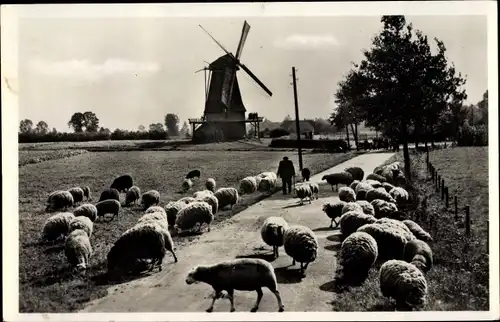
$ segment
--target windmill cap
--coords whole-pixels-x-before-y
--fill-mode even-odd
[[[286,157],[283,157],[283,160],[288,160],[288,157],[284,156]]]

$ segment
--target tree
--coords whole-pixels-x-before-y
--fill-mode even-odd
[[[36,126],[35,132],[38,134],[47,134],[48,132],[48,124],[44,121],[39,121]]]
[[[138,131],[141,132],[145,132],[146,131],[144,125],[139,125],[138,127]]]
[[[89,111],[84,113],[78,112],[73,114],[69,122],[68,121],[68,126],[73,128],[75,132],[84,132],[84,128],[86,132],[96,132],[99,128],[99,120],[95,114],[95,113]]]
[[[190,135],[190,128],[187,122],[185,120],[183,124],[183,125],[180,131],[180,133],[182,136],[186,136]]]
[[[179,119],[177,115],[172,113],[168,113],[165,117],[165,125],[169,136],[179,136]]]
[[[57,129],[54,127],[53,126],[52,132],[53,134],[57,134]]]
[[[154,124],[150,124],[149,127],[149,131],[152,132],[164,132],[164,125],[161,123],[158,123]]]
[[[381,130],[392,139],[402,143],[405,163],[405,176],[411,181],[409,152],[408,147],[410,128],[423,124],[427,132],[432,133],[433,120],[437,120],[450,101],[454,98],[459,101],[465,99],[465,92],[460,88],[466,83],[459,72],[457,76],[454,66],[448,66],[445,54],[446,49],[442,41],[435,39],[438,49],[437,53],[433,56],[426,36],[418,31],[414,35],[412,24],[406,25],[405,16],[384,16],[380,19],[383,24],[383,30],[373,38],[372,48],[363,52],[364,58],[359,65],[354,64],[350,78],[346,79],[347,84],[344,89],[346,98],[361,109],[361,114],[368,127],[373,127],[377,130]]]
[[[33,123],[30,119],[25,119],[20,122],[20,124],[19,129],[20,133],[28,133],[32,131]]]

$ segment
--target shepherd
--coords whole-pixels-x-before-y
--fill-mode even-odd
[[[282,186],[283,194],[286,195],[288,189],[288,194],[292,194],[292,180],[295,176],[295,169],[292,161],[288,159],[289,158],[285,156],[282,161],[280,161],[277,173],[277,177],[281,177],[282,181]]]

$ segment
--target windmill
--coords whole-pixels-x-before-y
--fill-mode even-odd
[[[204,118],[202,121],[198,120],[189,120],[195,133],[195,124],[202,124],[201,128],[209,131],[199,131],[200,136],[210,136],[210,132],[217,132],[215,136],[223,132],[223,136],[219,135],[218,140],[233,139],[240,139],[244,137],[246,133],[246,123],[255,123],[263,120],[260,118],[252,118],[252,120],[245,120],[245,115],[246,109],[243,103],[236,73],[241,67],[270,97],[273,93],[260,81],[251,70],[241,63],[240,58],[251,26],[245,20],[244,22],[240,39],[235,56],[230,52],[221,44],[206,30],[200,24],[200,26],[208,35],[226,54],[220,57],[201,70],[208,71],[208,83],[205,77],[205,101]]]

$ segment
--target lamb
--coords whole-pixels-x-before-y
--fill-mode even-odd
[[[193,198],[198,199],[202,199],[207,196],[212,196],[215,194],[211,191],[209,190],[201,190],[203,191],[198,191],[193,194]]]
[[[388,202],[384,200],[378,199],[374,199],[371,203],[375,211],[375,217],[378,218],[391,217],[394,212],[398,211],[398,209],[395,203]]]
[[[84,192],[82,188],[78,187],[74,187],[67,190],[73,196],[73,199],[75,204],[83,201],[84,197]]]
[[[124,232],[120,238],[116,241],[110,250],[107,255],[107,264],[108,276],[113,277],[120,273],[128,273],[139,260],[152,260],[151,272],[157,264],[160,272],[162,269],[162,261],[166,254],[165,240],[162,232],[157,228],[150,225],[140,226],[135,226]]]
[[[374,238],[368,234],[363,232],[354,232],[345,239],[342,243],[338,258],[339,258],[336,279],[338,281],[350,285],[359,285],[363,283],[368,276],[369,271],[375,262],[378,256],[378,249],[377,244]]]
[[[201,174],[200,170],[194,169],[196,170],[192,170],[189,172],[188,173],[185,178],[186,179],[200,178]]]
[[[300,204],[302,205],[303,203],[303,201],[306,197],[309,201],[310,204],[311,202],[312,196],[312,192],[310,186],[307,184],[299,184],[295,186],[296,197],[300,199]]]
[[[349,167],[345,169],[344,168],[344,172],[350,173],[352,176],[354,180],[362,181],[364,176],[364,171],[359,167]]]
[[[68,208],[73,206],[74,202],[73,196],[72,196],[70,192],[66,191],[62,191],[60,190],[54,192],[49,195],[47,202],[48,204],[46,208],[46,212],[49,212],[59,210],[65,210]]]
[[[108,199],[120,201],[119,196],[119,192],[117,189],[113,188],[106,188],[101,194],[98,202],[100,202]]]
[[[280,294],[277,288],[277,279],[271,264],[265,260],[259,259],[241,258],[243,259],[234,259],[220,262],[210,265],[200,265],[193,268],[188,274],[186,278],[186,283],[190,285],[197,282],[203,282],[212,286],[215,292],[210,306],[205,312],[212,312],[216,300],[222,297],[222,291],[225,290],[230,301],[231,305],[230,311],[234,312],[235,310],[233,298],[234,294],[234,290],[251,291],[256,291],[258,296],[255,304],[250,312],[257,312],[260,302],[263,296],[262,287],[267,287],[275,296],[278,302],[280,312],[284,312],[284,306],[282,302]]]
[[[176,217],[175,226],[177,230],[186,230],[193,229],[199,223],[199,232],[201,229],[201,225],[205,222],[208,226],[208,231],[210,231],[210,225],[214,217],[211,206],[207,202],[196,201],[189,204],[178,212]]]
[[[292,225],[285,231],[284,238],[284,247],[285,251],[293,260],[292,266],[296,261],[301,264],[300,272],[303,276],[310,262],[314,262],[317,256],[318,242],[317,237],[311,229],[307,227],[299,225]]]
[[[345,238],[355,232],[361,227],[367,224],[376,223],[376,218],[370,215],[365,214],[361,212],[354,211],[350,211],[343,214],[341,217],[339,222],[342,235]]]
[[[113,214],[113,215],[110,220],[112,220],[116,217],[117,217],[121,208],[121,204],[117,201],[113,199],[108,199],[97,203],[95,206],[97,210],[97,216],[100,217],[104,217],[105,214]]]
[[[223,209],[227,206],[231,206],[231,210],[232,209],[234,205],[238,203],[239,197],[238,191],[234,188],[230,187],[232,188],[221,188],[216,191],[214,195],[218,200],[219,208],[219,209]]]
[[[348,187],[341,187],[338,191],[338,195],[340,200],[346,202],[352,202],[356,201],[356,196],[355,191]]]
[[[160,194],[158,191],[154,190],[152,190],[145,192],[142,196],[142,202],[144,209],[145,210],[153,205],[158,205],[159,203],[160,198]]]
[[[332,192],[333,190],[333,186],[335,185],[338,192],[338,184],[343,184],[349,186],[354,180],[354,179],[350,173],[346,172],[339,172],[341,173],[336,173],[324,175],[321,180],[326,180],[328,184],[332,185]]]
[[[364,214],[366,214],[370,215],[375,216],[375,211],[373,206],[368,202],[364,200],[360,200],[355,202],[360,205],[362,209]]]
[[[182,187],[181,185],[182,190],[184,193],[190,190],[193,185],[193,181],[192,183],[191,179],[184,179],[182,183]]]
[[[396,203],[396,202],[389,193],[386,192],[384,188],[376,188],[378,189],[373,189],[367,192],[366,195],[366,200],[370,202],[376,199],[380,199],[391,203]]]
[[[268,245],[273,247],[273,254],[275,258],[279,257],[279,247],[283,246],[284,240],[284,233],[288,228],[288,224],[282,217],[272,216],[266,219],[263,224],[261,228],[261,236],[264,242]]]
[[[303,168],[301,172],[302,177],[304,182],[308,182],[310,178],[311,174],[311,172],[309,168]]]
[[[359,180],[355,180],[349,185],[349,189],[350,188],[356,191],[356,189],[357,185],[361,182]]]
[[[72,213],[66,212],[62,212],[64,213],[59,213],[50,217],[45,221],[41,236],[41,242],[47,241],[51,242],[55,241],[62,237],[65,237],[69,232],[69,226],[71,222],[75,217]]]
[[[242,194],[251,194],[257,191],[258,187],[257,181],[257,177],[251,176],[247,176],[240,181],[239,186],[239,193]],[[260,182],[260,177],[259,179],[259,184]]]
[[[79,217],[76,217],[70,222],[69,227],[69,233],[70,233],[75,230],[81,229],[82,230],[87,234],[89,238],[92,236],[93,230],[93,222],[87,217],[81,216],[77,216]]]
[[[65,255],[69,263],[73,269],[80,273],[84,273],[89,265],[89,260],[93,252],[89,237],[86,232],[80,229],[78,229],[71,232],[66,239],[65,244]]]
[[[125,205],[127,206],[132,203],[136,204],[137,200],[139,200],[141,197],[141,192],[140,188],[135,185],[129,188],[126,194],[125,201]]]
[[[310,182],[308,183],[311,189],[312,195],[313,198],[318,199],[319,197],[318,198],[319,192],[319,185],[316,183],[312,183]]]
[[[92,204],[90,204],[86,203],[88,204],[83,204],[76,208],[73,213],[75,217],[83,216],[88,218],[93,222],[95,222],[98,216],[98,209]]]
[[[389,193],[394,187],[393,185],[387,182],[382,182],[382,186],[386,191],[387,192]]]
[[[381,175],[374,173],[370,173],[366,178],[366,180],[375,180],[383,184],[383,183],[387,181],[385,177]]]
[[[175,223],[177,216],[178,212],[185,207],[186,207],[187,203],[176,201],[172,201],[174,202],[169,202],[164,208],[167,215],[167,220],[169,225],[172,227],[176,224]]]
[[[335,227],[339,226],[335,219],[341,217],[343,208],[346,203],[342,201],[339,201],[332,204],[333,203],[325,203],[322,208],[322,211],[331,219],[331,223],[329,227],[329,228],[333,228],[333,224],[335,221]]]
[[[401,260],[389,260],[381,266],[379,273],[380,288],[383,296],[395,299],[397,308],[400,309],[411,309],[425,305],[427,298],[428,287],[425,277],[421,271],[416,267],[414,265]]]
[[[428,242],[432,242],[434,240],[433,239],[429,233],[425,231],[422,227],[413,221],[411,220],[404,220],[402,221],[414,235],[417,239]]]
[[[82,189],[84,193],[84,197],[86,198],[86,201],[90,201],[91,197],[91,190],[89,186],[84,186],[86,187],[81,187],[81,189]]]
[[[130,188],[133,186],[133,179],[131,175],[127,174],[126,174],[119,177],[115,178],[113,182],[110,187],[110,188],[118,190],[120,192],[125,192]]]
[[[400,204],[408,201],[409,197],[409,195],[407,191],[403,188],[399,187],[396,187],[391,190],[390,191],[389,193],[398,204]]]
[[[405,244],[403,258],[407,262],[408,262],[414,265],[419,269],[425,274],[432,268],[433,264],[433,254],[431,249],[425,241],[414,239]]]
[[[180,199],[177,201],[185,204],[188,204],[192,202],[196,201],[196,199],[192,197],[184,197]]]
[[[354,211],[356,212],[363,213],[363,209],[361,205],[355,202],[347,202],[349,203],[345,203],[342,209],[342,214],[346,213],[350,211]]]
[[[205,185],[206,189],[212,192],[215,192],[216,184],[216,183],[215,179],[211,178],[208,178],[206,181]]]
[[[145,229],[143,227],[148,227],[153,228],[159,231],[163,236],[165,244],[165,248],[170,252],[174,258],[174,262],[178,262],[178,259],[175,253],[174,248],[174,243],[172,238],[168,229],[168,224],[166,219],[152,219],[154,218],[145,219],[143,215],[143,220],[135,225],[133,229]]]
[[[213,194],[211,195],[206,195],[205,197],[197,199],[198,201],[202,201],[208,203],[212,208],[212,214],[214,214],[215,215],[218,211],[218,200]]]

